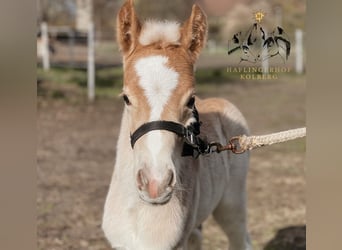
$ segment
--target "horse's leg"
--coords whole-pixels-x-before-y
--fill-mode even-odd
[[[252,247],[247,229],[246,208],[246,178],[248,166],[248,155],[235,155],[231,154],[229,157],[232,164],[229,168],[229,173],[230,177],[227,184],[224,194],[219,204],[213,213],[215,219],[222,228],[229,239],[230,250],[252,250]]]
[[[202,246],[202,234],[200,229],[198,228],[193,231],[192,232],[188,240],[187,250],[200,250],[202,249],[201,244]]]

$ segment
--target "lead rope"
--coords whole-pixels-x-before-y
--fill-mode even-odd
[[[228,144],[224,146],[219,143],[215,142],[210,144],[210,148],[215,147],[217,148],[211,151],[219,153],[226,150],[230,150],[234,153],[239,154],[244,153],[245,151],[260,147],[274,144],[296,139],[301,138],[306,136],[306,127],[302,128],[294,129],[266,135],[256,136],[248,136],[244,135],[238,136],[231,138]]]

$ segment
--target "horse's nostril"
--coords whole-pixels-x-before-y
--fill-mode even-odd
[[[141,190],[145,188],[148,184],[148,180],[145,175],[143,170],[141,168],[138,172],[137,177],[138,188]]]
[[[173,171],[169,170],[169,175],[168,179],[169,177],[167,184],[168,182],[168,185],[169,187],[173,185],[174,178],[174,174]]]

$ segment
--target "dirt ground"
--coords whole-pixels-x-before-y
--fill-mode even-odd
[[[118,136],[123,102],[115,98],[100,98],[93,104],[88,104],[82,91],[75,86],[52,85],[44,81],[39,88],[37,124],[38,131],[37,166],[37,175],[38,189],[37,198],[38,250],[77,249],[110,249],[100,228],[104,202],[114,165],[116,141]],[[305,172],[304,168],[305,150],[305,139],[294,141],[252,151],[248,183],[248,225],[255,250],[262,249],[274,236],[279,229],[290,226],[305,224]],[[261,134],[305,126],[305,86],[304,77],[287,76],[287,78],[276,83],[266,82],[238,82],[227,84],[199,86],[198,96],[219,96],[227,98],[237,105],[245,115],[253,134]],[[227,249],[227,239],[211,217],[203,224],[204,242],[204,250],[214,250]]]

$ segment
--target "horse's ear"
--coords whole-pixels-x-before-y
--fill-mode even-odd
[[[133,0],[127,0],[118,12],[116,25],[117,27],[117,41],[121,49],[124,54],[130,53],[137,43],[139,34],[141,29],[141,25],[136,15],[134,7]]]
[[[187,48],[191,54],[193,61],[196,61],[202,48],[204,47],[206,41],[207,35],[207,19],[205,14],[202,10],[198,5],[194,4],[192,10],[190,18],[186,21],[182,27],[182,36],[181,41],[183,46]]]

